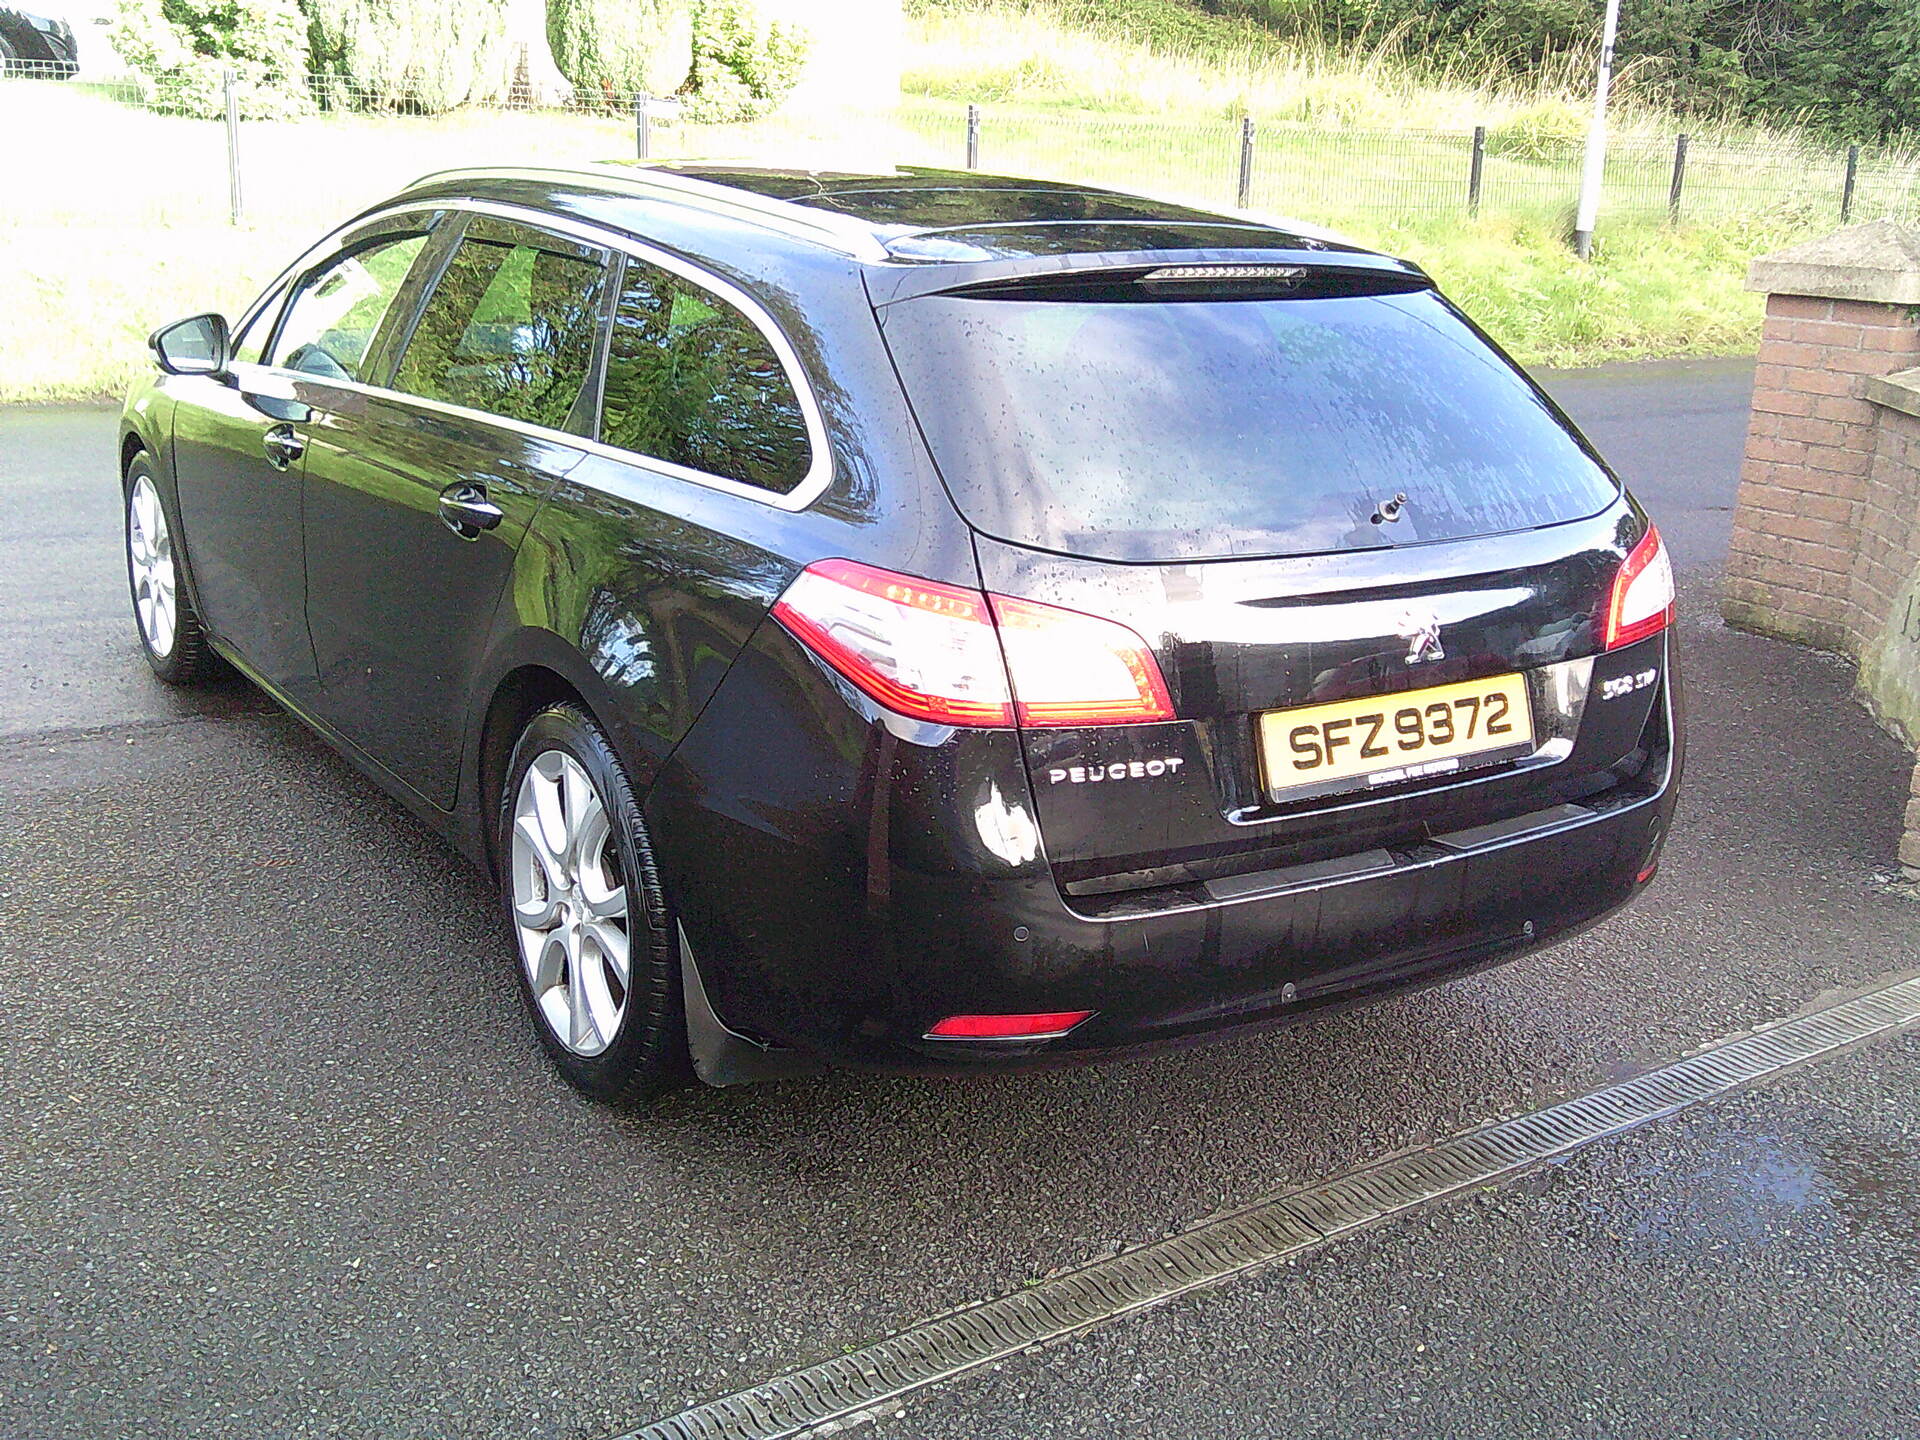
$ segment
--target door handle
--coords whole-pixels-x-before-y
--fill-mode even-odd
[[[262,440],[262,448],[269,463],[279,470],[286,470],[305,453],[306,443],[288,424],[275,425],[265,433]]]
[[[450,530],[464,539],[476,539],[481,532],[495,528],[504,517],[504,511],[488,499],[484,486],[473,482],[457,482],[441,492],[438,503],[440,517]]]

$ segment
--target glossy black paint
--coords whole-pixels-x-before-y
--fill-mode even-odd
[[[160,382],[170,395],[189,398],[175,409],[169,453],[177,479],[176,504],[182,533],[191,536],[194,601],[212,632],[240,654],[265,683],[309,704],[315,696],[314,660],[305,613],[305,563],[302,518],[303,471],[299,463],[276,465],[266,449],[269,435],[288,421],[255,403],[245,386],[209,376],[170,376]]]
[[[1115,618],[1149,639],[1182,719],[1170,725],[1025,732],[1024,741],[1049,854],[1064,880],[1266,851],[1277,844],[1302,848],[1302,859],[1369,847],[1368,837],[1518,814],[1579,791],[1631,750],[1652,704],[1649,691],[1592,710],[1569,757],[1532,770],[1508,766],[1452,784],[1416,783],[1391,793],[1290,805],[1269,802],[1259,771],[1251,717],[1262,711],[1397,692],[1549,666],[1597,655],[1600,615],[1619,564],[1646,524],[1625,499],[1592,520],[1470,541],[1299,558],[1133,566],[1052,555],[979,537],[977,544],[985,587]],[[1049,780],[1061,767],[1095,766],[1174,756],[1185,762],[1169,777],[1121,786],[1153,795],[1150,805],[1117,804],[1113,789]],[[1430,606],[1443,625],[1447,657],[1411,667],[1394,619],[1412,601]],[[1595,664],[1600,677],[1631,663],[1622,651]]]
[[[1318,853],[1269,833],[1238,862],[1249,893],[1224,903],[1190,877],[1087,898],[1067,894],[1043,853],[1013,861],[988,845],[979,817],[1031,802],[1015,732],[929,727],[881,712],[828,673],[776,625],[760,630],[657,783],[647,809],[655,829],[683,839],[666,857],[687,928],[730,962],[707,973],[708,988],[729,1025],[841,1062],[891,1069],[962,1071],[989,1064],[1067,1061],[1176,1043],[1225,1029],[1257,1027],[1516,955],[1592,923],[1629,899],[1664,834],[1678,772],[1677,674],[1664,636],[1618,653],[1617,666],[1655,664],[1664,676],[1644,718],[1648,752],[1635,777],[1594,795],[1572,816],[1549,801],[1507,807],[1502,818],[1540,817],[1519,833],[1453,848],[1436,840],[1474,829],[1495,806],[1384,833],[1355,826],[1344,855],[1391,846],[1382,869],[1330,882],[1298,871]],[[1061,1042],[968,1046],[920,1038],[945,1014],[1041,1012],[1091,1008],[1100,1012]],[[716,853],[733,859],[727,887],[704,886],[692,868]],[[765,726],[765,714],[809,716],[813,724]]]
[[[975,534],[952,505],[917,430],[881,337],[875,306],[909,294],[1083,269],[1224,257],[1340,266],[1425,283],[1416,268],[1309,235],[1072,187],[939,172],[850,177],[708,170],[690,173],[867,226],[869,245],[837,248],[793,226],[626,182],[606,173],[502,172],[428,177],[397,200],[409,216],[346,227],[342,245],[394,224],[437,224],[474,203],[591,226],[614,249],[631,240],[684,260],[753,297],[788,339],[818,404],[833,468],[824,492],[795,510],[567,435],[418,403],[378,384],[428,286],[410,281],[380,336],[376,383],[347,385],[237,361],[228,377],[158,375],[129,398],[121,454],[147,450],[181,536],[183,578],[223,652],[478,862],[486,865],[503,759],[525,713],[559,692],[577,696],[605,726],[640,792],[667,888],[715,1011],[730,1029],[838,1063],[938,1071],[1094,1057],[1277,1020],[1505,957],[1591,922],[1629,898],[1665,831],[1681,763],[1679,678],[1668,636],[1599,656],[1595,621],[1615,567],[1647,523],[1625,497],[1594,520],[1483,540],[1292,560],[1125,566],[1025,550]],[[1181,717],[1165,725],[1050,732],[932,727],[881,711],[810,655],[766,611],[802,567],[831,555],[1116,616],[1151,640]],[[1567,757],[1551,767],[1502,769],[1392,794],[1276,807],[1261,790],[1250,719],[1259,710],[1587,660],[1600,678],[1651,667],[1659,682],[1587,713]],[[948,1013],[1097,1009],[1063,1042],[965,1046],[921,1038]],[[1048,784],[1054,769],[1180,754],[1179,779],[1114,800],[1096,787]],[[1412,597],[1440,611],[1449,658],[1414,675],[1394,652],[1380,614]],[[466,486],[502,510],[499,524],[469,536],[446,521],[442,498]],[[331,249],[294,266],[235,328],[237,353],[272,319],[282,290]],[[275,430],[305,447],[284,469],[267,454]]]

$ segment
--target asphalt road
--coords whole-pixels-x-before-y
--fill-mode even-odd
[[[1105,1069],[954,1084],[845,1075],[674,1097],[649,1116],[616,1115],[576,1098],[549,1074],[530,1038],[481,881],[296,725],[240,686],[185,700],[149,681],[124,614],[109,415],[0,411],[0,815],[0,1076],[0,1435],[38,1437],[603,1436],[1232,1205],[1591,1085],[1920,963],[1920,908],[1887,883],[1909,760],[1851,704],[1844,665],[1721,627],[1712,607],[1749,381],[1743,366],[1694,363],[1551,377],[1549,382],[1653,509],[1678,556],[1693,725],[1689,792],[1653,891],[1634,909],[1567,945],[1453,985],[1267,1036]],[[1915,1435],[1916,1042],[1887,1045],[1618,1140],[1520,1183],[1332,1247],[1298,1264],[911,1401],[881,1435]]]

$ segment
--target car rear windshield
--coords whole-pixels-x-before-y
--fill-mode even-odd
[[[1382,294],[1272,298],[1147,300],[938,295],[902,300],[883,311],[883,331],[942,476],[972,524],[999,539],[1067,553],[1130,561],[1306,554],[1463,538],[1538,527],[1596,514],[1616,497],[1617,486],[1533,386],[1431,289]]]

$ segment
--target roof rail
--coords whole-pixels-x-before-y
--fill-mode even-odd
[[[825,245],[855,258],[883,262],[889,255],[869,224],[847,216],[816,210],[718,183],[625,162],[593,162],[577,167],[537,166],[465,167],[433,172],[411,181],[402,194],[431,182],[452,179],[543,179],[559,176],[588,181],[597,188],[654,198],[746,221],[802,239]]]

